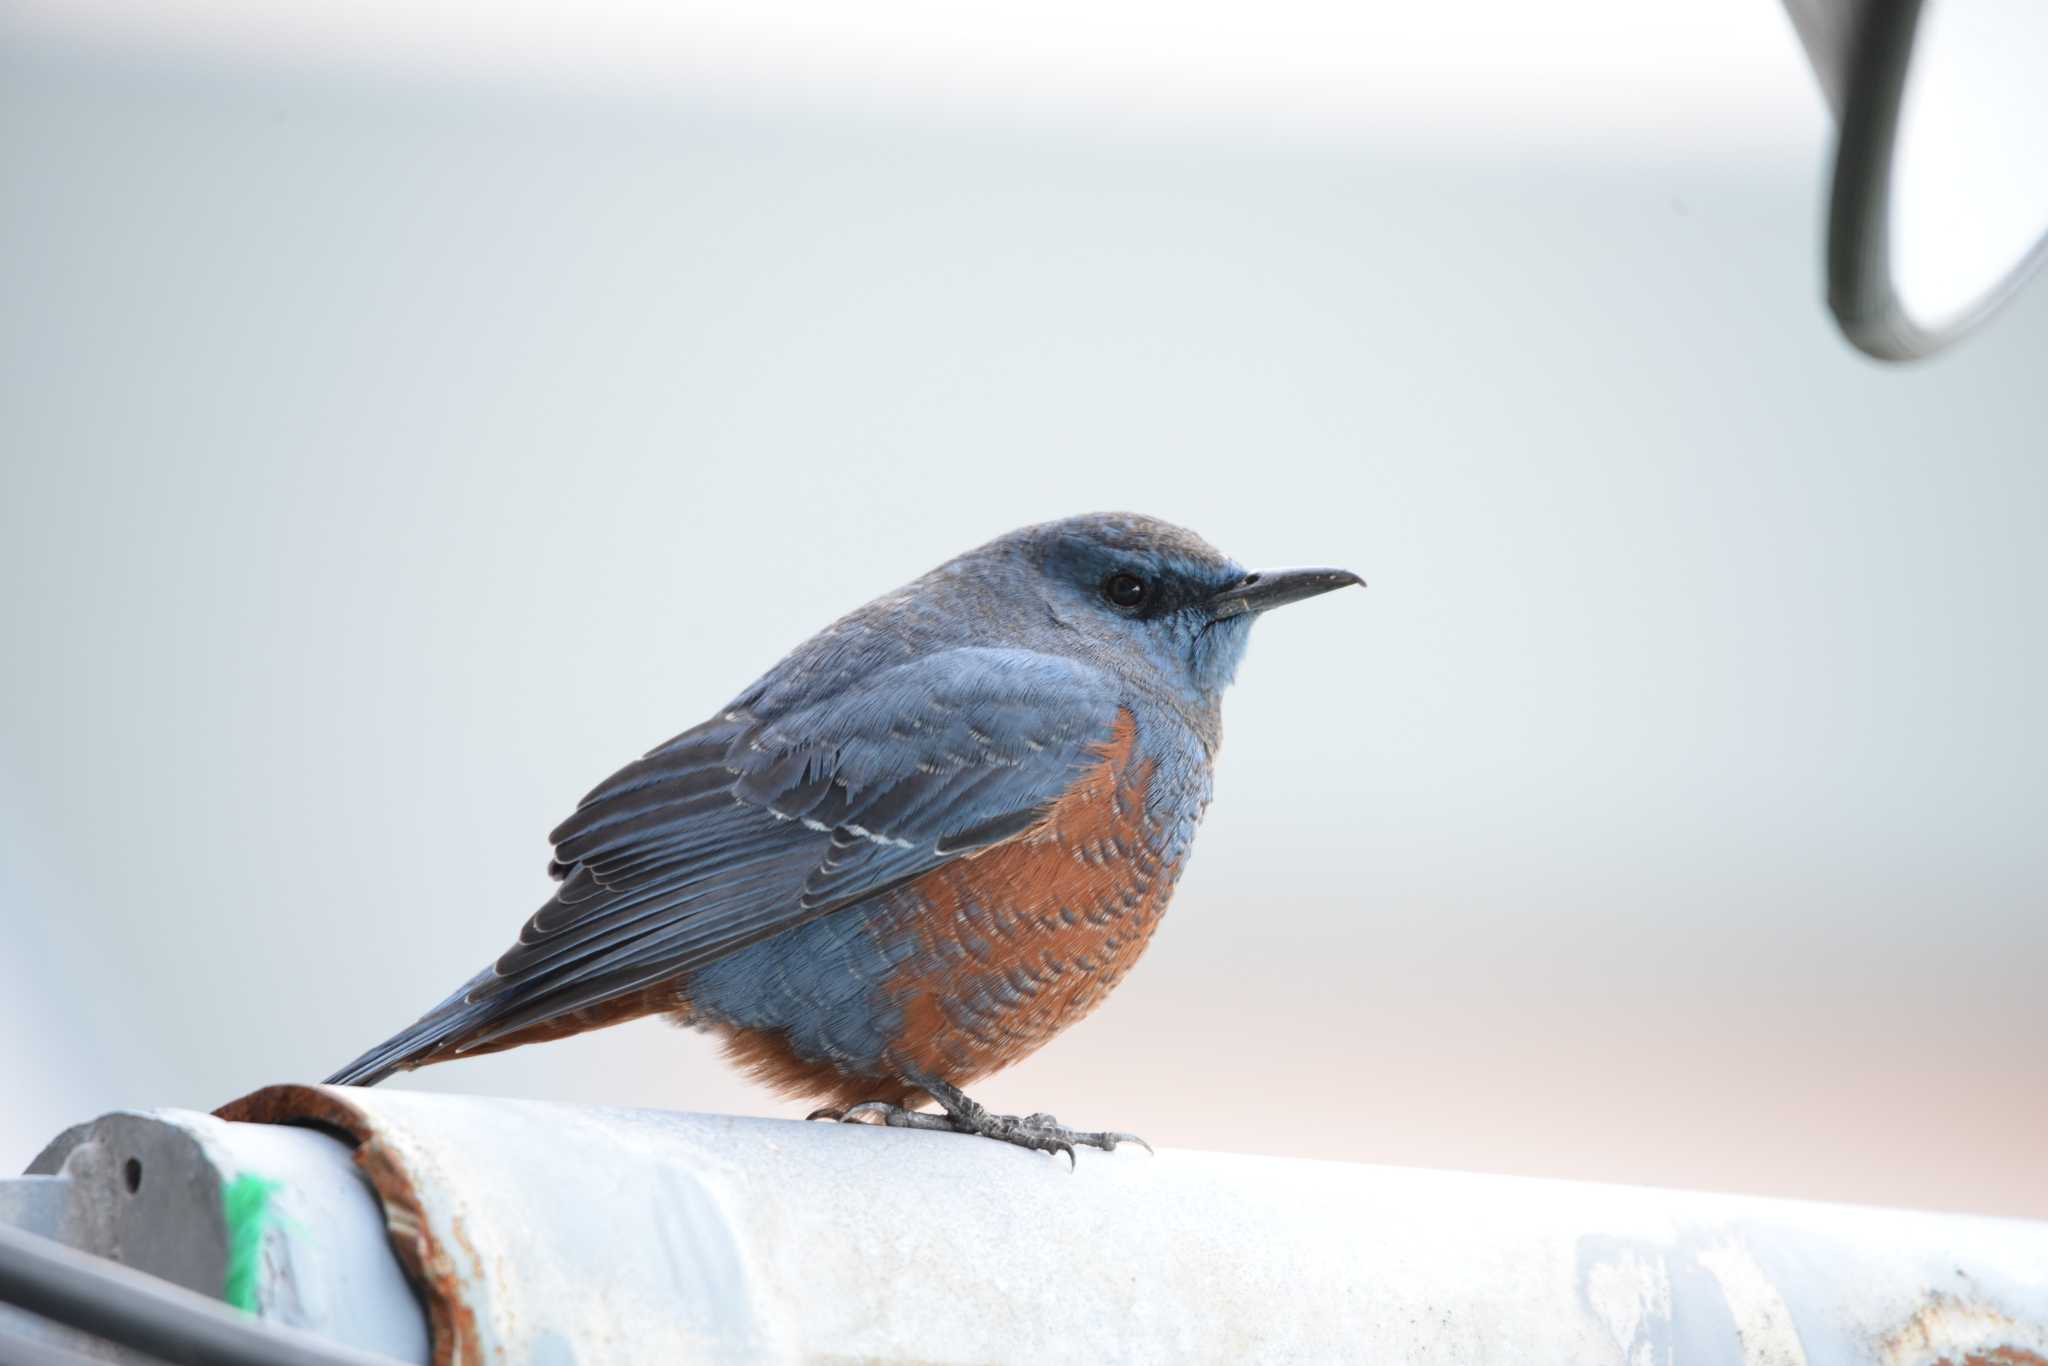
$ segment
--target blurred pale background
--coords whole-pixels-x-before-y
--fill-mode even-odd
[[[16,1],[0,10],[0,566],[1,1166],[18,1167],[63,1124],[115,1106],[210,1106],[269,1081],[315,1078],[405,1022],[501,949],[544,894],[545,832],[596,778],[710,710],[827,618],[1014,524],[1092,508],[1135,507],[1190,524],[1248,563],[1345,562],[1373,586],[1263,623],[1230,707],[1218,800],[1161,937],[1110,1004],[982,1096],[1186,1145],[2048,1216],[2048,854],[2042,584],[2048,581],[2048,287],[1936,364],[1880,370],[1837,340],[1819,303],[1818,237],[1829,127],[1777,6],[1461,6],[1444,19],[1350,7],[864,7],[860,26],[815,5],[519,8]],[[399,1085],[787,1115],[695,1037],[652,1023],[419,1074]]]

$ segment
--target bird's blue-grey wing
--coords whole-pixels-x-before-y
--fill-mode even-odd
[[[464,996],[479,1018],[465,1030],[466,1042],[481,1043],[683,974],[749,943],[834,911],[1027,830],[1095,761],[1112,734],[1121,701],[1110,677],[1076,661],[1016,649],[947,650],[883,669],[822,699],[764,718],[739,707],[667,743],[597,787],[553,834],[560,889],[529,921],[516,944]]]

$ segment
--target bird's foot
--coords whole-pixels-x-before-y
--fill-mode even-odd
[[[1108,1152],[1129,1141],[1153,1152],[1146,1140],[1128,1132],[1079,1130],[1060,1124],[1055,1115],[1040,1112],[1021,1117],[995,1114],[946,1083],[928,1082],[921,1087],[943,1107],[942,1115],[912,1110],[890,1102],[865,1102],[841,1109],[827,1108],[812,1112],[807,1118],[850,1123],[877,1122],[887,1126],[972,1134],[1032,1150],[1066,1155],[1072,1168],[1077,1146],[1089,1146]]]

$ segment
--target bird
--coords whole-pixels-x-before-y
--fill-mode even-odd
[[[1139,513],[1094,513],[1015,529],[854,610],[804,642],[716,713],[607,777],[551,832],[553,892],[497,960],[413,1024],[327,1078],[329,1085],[372,1085],[395,1073],[659,1014],[722,1038],[729,1058],[781,1094],[823,1102],[810,1118],[972,1134],[1073,1160],[1075,1145],[1111,1150],[1135,1134],[1068,1127],[1051,1114],[999,1115],[963,1089],[1033,1052],[1096,1007],[1130,970],[1158,927],[1211,798],[1223,693],[1238,671],[1253,623],[1268,611],[1365,581],[1348,569],[1296,568],[1250,572],[1190,531]]]

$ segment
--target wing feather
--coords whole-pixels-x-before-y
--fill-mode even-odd
[[[1121,698],[1109,676],[1075,661],[1018,650],[960,649],[929,655],[879,671],[821,700],[765,717],[738,707],[666,743],[595,788],[553,834],[560,888],[465,1000],[480,1016],[462,1037],[475,1045],[676,976],[759,939],[858,902],[949,861],[1026,832],[1090,765],[1111,737]]]

